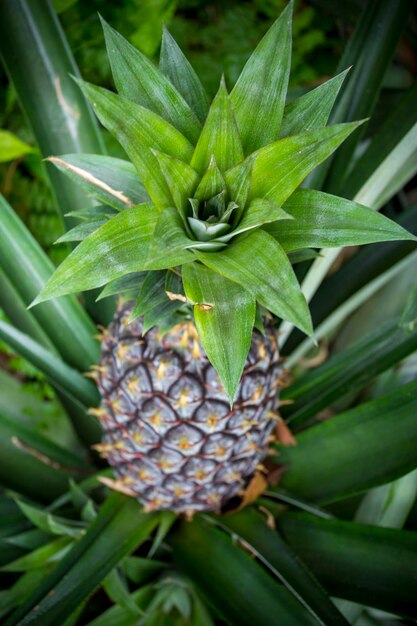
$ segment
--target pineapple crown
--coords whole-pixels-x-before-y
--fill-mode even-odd
[[[83,221],[58,240],[80,242],[49,280],[33,305],[53,297],[105,286],[99,298],[119,293],[137,300],[131,316],[144,315],[145,330],[158,323],[162,328],[174,325],[186,307],[192,306],[194,321],[204,350],[218,372],[231,401],[241,377],[260,307],[311,335],[312,327],[308,306],[291,264],[321,248],[414,237],[382,215],[354,202],[311,189],[297,189],[309,173],[329,156],[362,122],[327,125],[329,115],[344,79],[346,71],[286,105],[291,58],[291,2],[254,50],[229,95],[224,78],[211,105],[197,75],[168,31],[164,28],[159,68],[103,21],[106,45],[118,94],[76,79],[104,127],[120,142],[131,162],[102,155],[74,154],[48,159],[87,190],[99,204],[71,215]]]

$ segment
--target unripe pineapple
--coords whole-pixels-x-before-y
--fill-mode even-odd
[[[248,357],[232,409],[217,372],[203,352],[192,322],[180,323],[161,336],[156,327],[144,334],[142,318],[129,323],[131,304],[120,307],[102,342],[102,355],[98,373],[98,385],[103,397],[100,418],[106,432],[102,445],[97,447],[115,469],[121,485],[129,490],[150,510],[157,508],[178,511],[216,510],[242,489],[265,455],[275,420],[280,369],[274,331],[270,328],[264,337],[259,331],[254,333]]]
[[[211,106],[200,81],[171,36],[164,31],[159,69],[105,23],[104,32],[118,95],[81,81],[81,87],[103,125],[117,138],[132,162],[96,155],[68,155],[50,160],[90,192],[101,204],[76,215],[85,221],[64,236],[67,241],[81,241],[49,281],[36,301],[106,285],[102,297],[119,293],[135,302],[120,308],[103,341],[102,360],[96,372],[103,401],[97,412],[106,430],[101,450],[115,469],[119,485],[151,509],[159,508],[180,511],[217,509],[240,490],[265,455],[277,405],[277,387],[280,377],[276,340],[270,326],[264,337],[256,330],[266,312],[312,334],[309,309],[291,264],[299,258],[313,257],[317,248],[412,238],[407,232],[386,218],[352,201],[297,186],[357,128],[358,123],[326,125],[346,71],[289,104],[285,103],[291,58],[291,2],[254,51],[229,95],[223,78]]]

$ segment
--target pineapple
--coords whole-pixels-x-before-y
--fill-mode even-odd
[[[276,322],[281,318],[310,336],[313,332],[308,306],[291,264],[314,253],[317,248],[414,238],[396,224],[356,202],[299,186],[312,170],[331,155],[361,123],[326,125],[345,72],[292,102],[285,104],[291,57],[291,3],[257,46],[230,93],[223,79],[211,105],[198,77],[168,32],[164,30],[159,69],[109,26],[103,23],[109,57],[118,94],[80,81],[80,86],[102,124],[120,141],[131,162],[106,156],[66,155],[50,159],[57,167],[87,189],[99,202],[94,208],[76,214],[84,221],[64,236],[64,240],[81,242],[56,271],[35,302],[78,291],[104,286],[101,298],[119,293],[123,297],[111,326],[103,333],[101,361],[94,374],[103,398],[96,412],[106,433],[99,449],[116,471],[115,486],[139,499],[147,510],[166,509],[178,512],[218,510],[244,486],[265,458],[278,409],[278,390],[281,383]]]
[[[240,490],[263,458],[274,424],[280,368],[274,331],[271,327],[265,337],[259,332],[254,333],[241,382],[232,409],[217,373],[202,350],[193,324],[189,321],[178,324],[161,336],[156,326],[144,334],[142,317],[130,322],[131,303],[120,305],[114,320],[103,337],[101,362],[97,370],[97,381],[104,401],[97,413],[105,430],[104,442],[97,447],[115,469],[122,488],[140,499],[147,510],[164,509],[187,513],[202,510],[217,510]]]

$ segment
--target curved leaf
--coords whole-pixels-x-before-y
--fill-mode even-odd
[[[89,596],[118,562],[145,541],[158,523],[158,515],[143,514],[135,500],[114,493],[106,502],[82,539],[76,543],[37,590],[6,622],[7,626],[22,626],[42,624],[42,626],[53,626],[64,623],[81,602]]]
[[[330,126],[299,135],[284,138],[262,148],[257,152],[252,174],[252,182],[249,195],[251,199],[258,197],[265,197],[281,206],[311,171],[320,163],[330,156],[340,145],[362,122],[351,122],[353,123]],[[279,176],[274,175],[279,171]]]
[[[147,203],[127,209],[114,217],[85,239],[60,265],[32,305],[68,293],[90,289],[101,286],[128,273],[144,270],[147,257],[149,244],[159,216],[153,205]]]
[[[393,480],[409,472],[417,467],[417,422],[415,418],[417,409],[417,382],[415,381],[382,398],[362,404],[297,435],[297,446],[279,447],[276,461],[288,467],[280,483],[280,488],[310,500],[322,502],[330,502]]]
[[[102,88],[81,81],[77,81],[88,99],[102,124],[108,129],[122,145],[135,167],[148,193],[157,206],[169,206],[172,202],[165,180],[160,172],[156,158],[150,148],[159,150],[170,155],[188,162],[191,158],[193,153],[193,147],[187,139],[175,128],[156,114],[142,106]]]
[[[349,70],[345,70],[333,78],[327,81],[293,101],[288,103],[285,107],[284,114],[280,131],[280,137],[300,134],[326,126],[330,113],[346,75]]]
[[[26,306],[36,297],[53,272],[54,267],[48,258],[34,238],[2,196],[0,194],[0,267],[17,292]],[[86,313],[75,298],[66,298],[65,300],[55,301],[43,305],[31,313],[44,332],[65,360],[75,367],[86,370],[99,359],[99,347],[94,337],[96,329]]]
[[[210,107],[207,117],[192,158],[190,165],[202,175],[208,167],[213,155],[221,172],[223,172],[240,162],[243,158],[243,151],[235,117],[229,96],[225,84],[223,77],[219,89]]]
[[[279,528],[296,553],[305,561],[331,595],[370,606],[413,619],[417,617],[416,595],[417,563],[415,556],[417,549],[417,535],[413,532],[394,529],[389,529],[337,520],[327,520],[306,514],[288,513],[278,519]]]
[[[171,533],[168,540],[172,547],[175,564],[192,579],[203,595],[225,620],[234,626],[276,626],[278,615],[281,626],[318,626],[316,622],[282,585],[277,584],[240,546],[234,545],[226,535],[205,522],[200,518],[195,518],[192,523],[184,523]]]
[[[122,210],[127,207],[148,201],[149,197],[142,184],[133,165],[129,162],[122,159],[107,156],[90,154],[65,154],[58,157],[49,157],[48,161],[52,163],[72,180],[78,184],[103,204],[108,205],[117,210]]]
[[[222,517],[220,524],[238,535],[247,547],[256,554],[257,558],[278,578],[297,599],[322,626],[347,626],[348,622],[336,608],[325,591],[305,565],[293,552],[277,531],[270,528],[267,524],[266,518],[252,509],[247,508],[238,513]]]

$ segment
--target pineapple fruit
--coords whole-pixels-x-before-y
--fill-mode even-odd
[[[156,326],[144,334],[142,317],[130,322],[131,304],[120,305],[114,320],[103,337],[101,361],[97,371],[97,382],[103,397],[103,402],[98,414],[106,432],[103,444],[96,446],[115,469],[121,487],[140,499],[147,510],[162,509],[184,512],[213,509],[217,510],[243,488],[246,479],[251,476],[262,459],[274,424],[280,368],[273,328],[264,336],[259,332],[254,333],[241,382],[232,409],[217,373],[202,350],[193,324],[189,321],[178,324],[161,336]]]
[[[116,471],[115,486],[138,498],[148,510],[197,511],[218,510],[243,487],[265,457],[276,414],[281,373],[274,322],[281,318],[311,336],[313,332],[308,306],[291,264],[314,254],[317,248],[414,238],[387,218],[355,202],[306,188],[297,188],[313,169],[330,156],[361,122],[326,125],[345,72],[286,105],[291,55],[291,2],[255,49],[229,95],[224,79],[211,105],[198,77],[168,32],[164,30],[159,69],[109,26],[103,23],[109,57],[118,94],[80,81],[80,86],[102,124],[120,141],[131,162],[106,156],[66,155],[49,159],[96,198],[98,205],[75,216],[84,221],[64,236],[64,240],[81,242],[56,271],[35,302],[82,290],[104,287],[101,297],[122,294],[113,324],[103,333],[101,361],[94,374],[104,400],[96,411],[105,432],[100,450]]]

